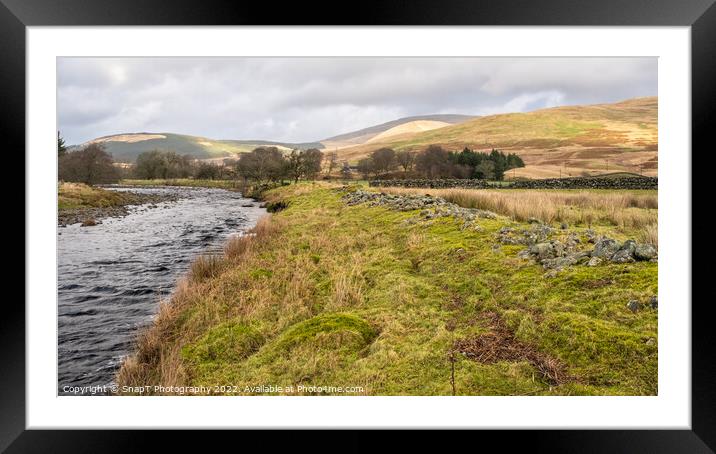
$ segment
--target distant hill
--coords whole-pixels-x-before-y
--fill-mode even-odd
[[[354,163],[382,146],[400,150],[420,150],[431,144],[437,144],[454,151],[466,147],[482,151],[494,148],[521,155],[527,167],[509,171],[507,178],[539,178],[592,175],[613,172],[630,172],[656,176],[658,167],[658,97],[644,97],[608,104],[566,106],[544,109],[523,113],[511,113],[479,117],[464,115],[430,115],[407,117],[335,136],[313,143],[288,143],[259,140],[218,140],[195,136],[167,133],[132,133],[101,137],[85,143],[102,142],[117,161],[133,161],[140,152],[156,149],[169,149],[181,154],[189,154],[201,159],[217,159],[236,156],[260,146],[275,146],[285,151],[295,148],[317,148],[338,151],[339,159]]]
[[[260,146],[275,146],[283,150],[289,150],[293,148],[324,148],[320,142],[310,143],[300,143],[296,144],[261,140],[218,140],[202,137],[169,133],[152,133],[142,132],[113,135],[97,138],[77,146],[70,147],[70,149],[83,147],[91,143],[102,143],[116,161],[134,161],[139,154],[143,152],[157,149],[164,150],[173,150],[180,154],[189,154],[199,159],[233,157],[240,153],[249,151]]]
[[[468,115],[448,114],[434,114],[432,115],[426,115],[406,117],[398,119],[377,125],[323,139],[321,142],[328,148],[342,148],[342,147],[365,143],[382,133],[391,129],[407,123],[428,121],[431,122],[439,122],[447,124],[455,124],[467,121],[478,117]]]
[[[510,171],[508,176],[538,178],[560,176],[576,176],[614,171],[642,172],[648,175],[656,175],[658,164],[658,97],[645,97],[609,104],[567,106],[543,109],[525,113],[512,113],[486,116],[427,131],[395,135],[339,149],[339,158],[354,162],[380,147],[388,147],[398,150],[420,150],[431,144],[439,144],[450,150],[459,150],[465,147],[480,150],[495,148],[519,154],[527,164],[526,168]]]

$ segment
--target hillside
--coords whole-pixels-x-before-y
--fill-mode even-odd
[[[406,117],[355,131],[342,134],[321,140],[321,142],[327,148],[341,148],[366,143],[380,134],[405,124],[421,122],[438,122],[448,124],[458,124],[476,118],[476,117],[467,115],[447,114],[435,114],[431,115],[427,115]],[[413,133],[419,130],[414,130]]]
[[[619,103],[549,108],[526,113],[515,113],[486,116],[433,130],[389,137],[369,143],[344,148],[339,151],[341,158],[354,162],[377,148],[384,146],[400,150],[419,150],[430,144],[439,144],[451,150],[457,150],[466,147],[482,150],[495,147],[509,152],[517,152],[525,161],[528,167],[510,172],[509,176],[546,177],[563,176],[610,171],[642,172],[648,175],[655,175],[657,170],[658,134],[657,96],[627,100]]]
[[[293,144],[260,140],[217,140],[196,136],[167,133],[151,133],[141,132],[106,136],[94,139],[78,146],[78,148],[92,143],[102,143],[117,161],[133,161],[142,152],[158,149],[175,151],[180,154],[189,154],[197,158],[215,158],[234,157],[239,153],[246,152],[263,145],[276,146],[287,151],[293,148],[306,148],[310,147],[323,148],[320,143]]]
[[[416,133],[438,129],[450,125],[450,123],[426,120],[418,120],[402,124],[380,133],[369,140],[365,143],[379,143],[388,140],[394,140],[401,136],[408,135],[408,136]]]

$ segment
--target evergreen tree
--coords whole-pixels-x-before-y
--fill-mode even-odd
[[[61,137],[60,133],[58,130],[57,135],[57,136],[58,158],[63,156],[67,153],[67,149],[65,144],[65,140]]]

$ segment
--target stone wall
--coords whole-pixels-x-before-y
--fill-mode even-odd
[[[634,177],[612,178],[600,178],[578,177],[576,178],[565,178],[561,179],[557,178],[547,179],[514,181],[509,184],[509,188],[530,189],[658,189],[658,179],[654,177]]]
[[[472,179],[397,179],[393,180],[374,180],[369,182],[370,186],[377,187],[396,187],[419,188],[468,188],[472,189],[489,188],[493,187],[489,183],[484,180]]]
[[[577,177],[575,178],[558,178],[531,180],[522,180],[505,183],[501,185],[488,182],[484,180],[468,179],[438,179],[434,180],[426,179],[380,180],[371,181],[369,186],[379,187],[438,188],[494,189],[508,188],[515,189],[658,189],[658,179],[654,177],[597,178],[591,177]]]

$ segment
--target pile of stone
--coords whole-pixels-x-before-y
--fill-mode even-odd
[[[596,266],[604,262],[621,263],[630,263],[638,261],[656,261],[658,253],[654,245],[628,240],[623,243],[605,236],[597,237],[591,229],[586,232],[587,243],[594,243],[594,247],[590,250],[579,248],[582,242],[580,237],[572,232],[562,241],[549,238],[554,231],[551,227],[539,224],[529,229],[519,230],[504,226],[497,234],[497,240],[504,244],[522,244],[530,246],[517,254],[520,258],[532,259],[541,264],[545,269],[560,270],[565,267],[581,264],[589,266]]]
[[[420,210],[420,218],[429,220],[444,217],[451,217],[471,222],[478,218],[496,218],[495,214],[489,211],[484,210],[464,208],[440,198],[426,195],[398,195],[358,190],[345,193],[342,198],[349,206],[364,204],[371,206],[379,206],[398,211],[411,211]]]

